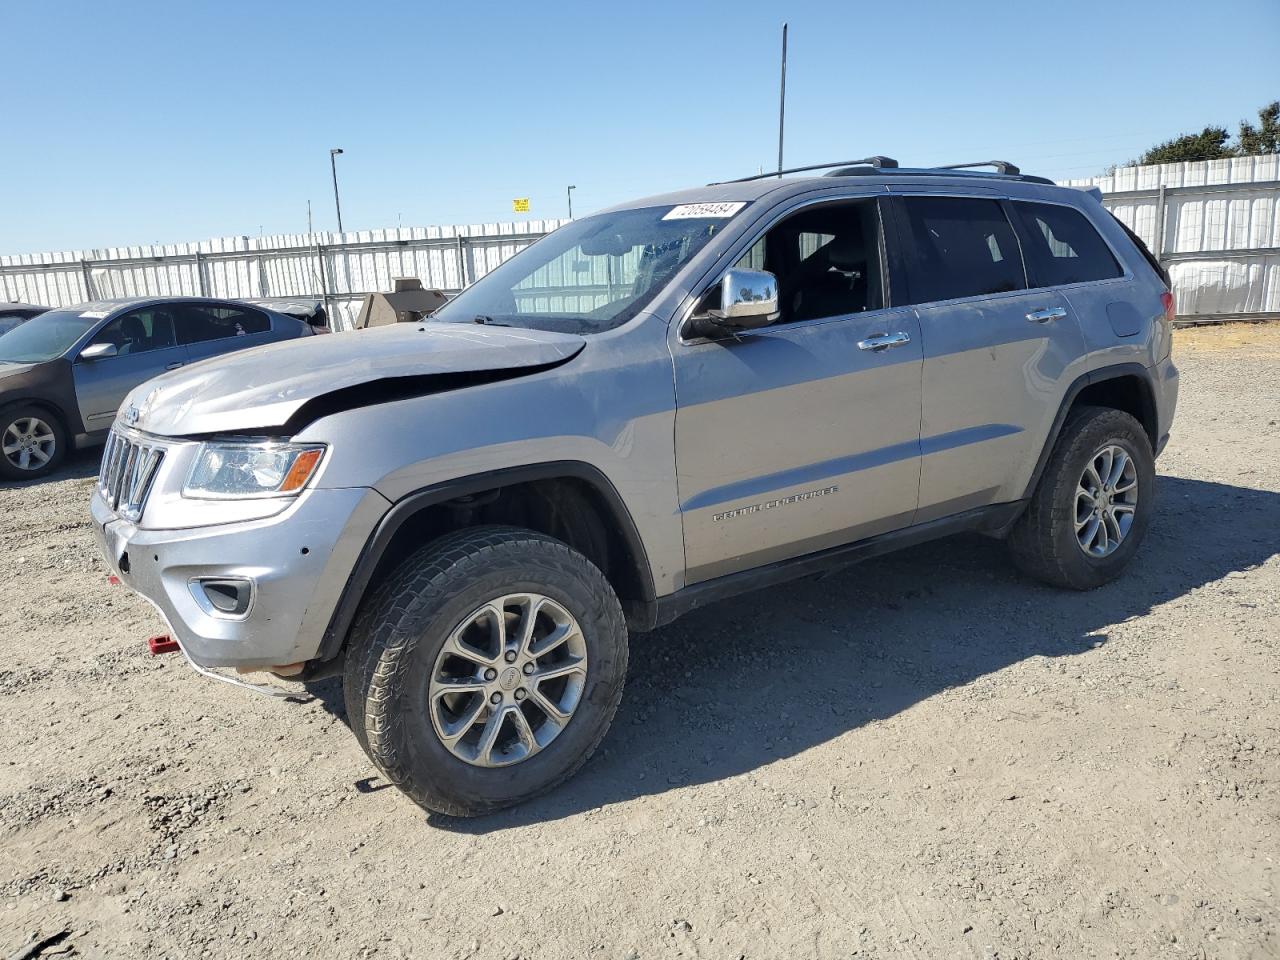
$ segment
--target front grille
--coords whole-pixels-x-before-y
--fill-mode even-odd
[[[128,437],[113,429],[109,436],[104,453],[98,481],[99,489],[111,510],[128,520],[135,521],[140,518],[148,493],[164,456],[164,449]]]

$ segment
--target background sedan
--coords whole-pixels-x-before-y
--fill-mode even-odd
[[[245,303],[197,298],[150,298],[101,302],[47,311],[0,335],[0,478],[33,479],[54,469],[68,449],[103,441],[126,394],[139,384],[168,370],[202,359],[263,344],[312,335],[312,327],[296,318]]]

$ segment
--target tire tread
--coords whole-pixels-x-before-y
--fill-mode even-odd
[[[1010,531],[1007,542],[1013,561],[1024,573],[1050,585],[1079,590],[1087,590],[1099,586],[1115,575],[1097,567],[1090,567],[1074,542],[1074,492],[1078,477],[1075,473],[1077,461],[1091,452],[1101,435],[1123,436],[1136,444],[1151,463],[1150,441],[1141,425],[1127,412],[1110,407],[1079,406],[1068,414],[1045,470],[1026,509]],[[1154,485],[1149,481],[1140,492],[1146,502],[1141,505],[1145,516],[1149,515],[1154,495]],[[1136,532],[1135,549],[1144,531],[1140,527]],[[1152,468],[1150,480],[1155,480]]]
[[[497,525],[467,528],[447,534],[410,555],[364,601],[352,627],[345,666],[344,696],[352,732],[383,775],[423,807],[451,816],[472,816],[506,804],[495,804],[485,809],[459,804],[448,795],[416,777],[399,748],[398,680],[403,661],[411,656],[424,626],[420,621],[449,597],[461,578],[484,569],[501,552],[514,548],[537,552],[544,563],[577,578],[584,574],[597,581],[594,594],[602,605],[601,613],[613,629],[626,632],[625,620],[618,599],[602,573],[583,556],[558,540],[532,530]],[[572,776],[588,760],[607,732],[621,696],[620,685],[594,738],[573,764],[534,793],[548,792]],[[627,644],[621,644],[620,670],[625,676]]]

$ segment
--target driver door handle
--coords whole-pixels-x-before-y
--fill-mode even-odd
[[[166,365],[165,370],[173,370],[178,368],[184,365],[182,361],[176,361]]]
[[[905,332],[900,332],[875,334],[857,343],[859,350],[881,352],[888,349],[910,343],[910,336]]]
[[[1029,322],[1042,323],[1062,319],[1067,316],[1067,312],[1064,308],[1058,307],[1035,310],[1027,313],[1026,318]]]

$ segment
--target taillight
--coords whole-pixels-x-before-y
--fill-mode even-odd
[[[1176,311],[1174,295],[1170,292],[1165,292],[1161,294],[1161,299],[1165,320],[1171,323],[1175,320]]]

